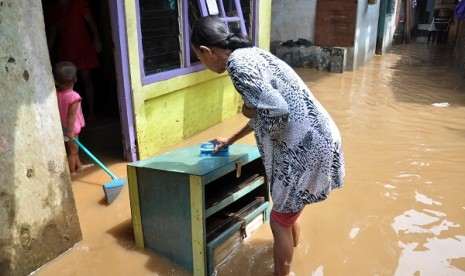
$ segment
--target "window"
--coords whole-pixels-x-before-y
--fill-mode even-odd
[[[143,84],[168,79],[180,75],[199,70],[204,69],[189,46],[189,36],[191,27],[199,17],[214,14],[219,16],[227,23],[231,30],[248,34],[254,39],[255,32],[253,30],[254,8],[255,0],[143,0],[139,0],[139,16],[141,47],[141,67]]]
[[[233,32],[241,32],[247,34],[247,29],[246,31],[240,0],[228,0],[224,1],[220,0],[201,0],[202,13],[205,17],[205,15],[217,15],[221,17],[228,25],[232,33]]]
[[[185,62],[183,55],[181,39],[182,29],[180,25],[181,21],[180,19],[178,5],[176,0],[152,1],[154,0],[139,0],[140,14],[140,24],[143,55],[143,67],[145,76],[157,73],[164,72],[182,67]],[[196,0],[190,0],[186,3],[188,7],[189,26],[200,16],[198,5]],[[195,57],[188,58],[190,64],[196,62]]]

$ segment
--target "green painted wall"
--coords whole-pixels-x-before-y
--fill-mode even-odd
[[[210,127],[240,112],[242,101],[239,95],[235,90],[228,75],[224,73],[220,75],[204,70],[148,85],[142,86],[141,82],[135,1],[125,0],[125,13],[127,25],[129,69],[132,94],[134,105],[134,115],[139,159],[143,159],[156,153],[163,149]],[[271,19],[271,1],[259,1],[259,47],[269,50]]]

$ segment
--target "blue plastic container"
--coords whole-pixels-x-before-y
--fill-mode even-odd
[[[200,145],[200,156],[203,157],[225,157],[230,156],[229,147],[225,147],[221,149],[214,153],[213,151],[216,145],[216,142],[211,141],[209,142],[205,142]]]

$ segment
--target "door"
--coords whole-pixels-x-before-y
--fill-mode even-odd
[[[126,28],[124,10],[124,0],[108,0],[114,45],[114,49],[115,69],[117,77],[117,90],[122,130],[123,152],[125,159],[132,162],[138,160],[137,151],[135,141],[135,130],[132,103],[132,96],[130,93],[129,67],[127,55],[127,45],[125,33]]]
[[[316,21],[315,25],[316,29],[315,34],[315,45],[325,46],[354,47],[358,0],[317,0],[316,17]]]

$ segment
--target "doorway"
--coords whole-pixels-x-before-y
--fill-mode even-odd
[[[83,129],[79,137],[83,144],[93,153],[97,153],[98,156],[102,155],[113,158],[124,159],[122,134],[120,114],[118,99],[118,91],[115,64],[114,51],[114,44],[110,16],[110,11],[107,0],[90,0],[88,5],[98,30],[102,46],[102,49],[98,56],[101,65],[92,69],[91,72],[94,88],[94,118],[89,118],[89,102],[84,91],[84,85],[78,74],[78,80],[74,88],[82,97],[82,106],[86,121],[86,125]],[[49,19],[46,11],[49,6],[57,2],[59,0],[42,0],[42,4],[44,11],[44,18],[47,35],[49,31]],[[55,61],[56,42],[50,50],[50,56],[52,67]]]

